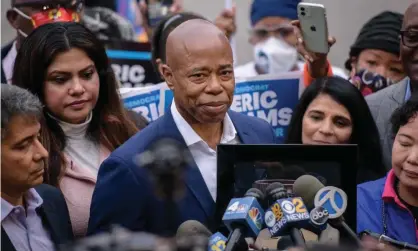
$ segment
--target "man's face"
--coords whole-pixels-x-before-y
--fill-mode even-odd
[[[272,36],[283,39],[291,45],[296,46],[297,40],[295,35],[293,26],[290,24],[291,20],[286,18],[278,17],[266,17],[257,22],[254,26],[251,32],[250,39],[250,43],[253,45],[266,40]]]
[[[171,56],[176,58],[169,63],[170,70],[169,74],[165,74],[165,79],[174,92],[174,97],[177,107],[183,116],[190,123],[200,123],[204,124],[221,122],[224,118],[227,111],[232,103],[235,84],[233,69],[233,58],[231,49],[227,39],[220,32],[219,35],[208,36],[204,38],[189,39],[184,39],[177,44],[179,50],[183,50],[183,52],[177,52],[177,56]]]
[[[14,4],[12,6],[27,16],[31,17],[36,14],[45,11],[57,8],[62,7],[66,9],[74,11],[80,14],[81,10],[82,11],[84,0],[14,0]],[[34,30],[34,25],[32,21],[24,17],[12,8],[7,11],[7,17],[10,24],[14,29],[19,30],[28,35]],[[18,35],[22,38],[21,34]]]
[[[2,132],[1,153],[1,187],[3,192],[17,192],[24,191],[43,182],[44,166],[44,162],[48,156],[48,153],[39,140],[40,125],[37,118],[17,115],[12,117],[7,126]]]
[[[400,48],[401,60],[404,66],[405,70],[407,74],[410,78],[413,84],[418,85],[418,4],[414,4],[406,11],[404,18],[402,30],[403,30],[402,41]],[[414,89],[418,89],[417,85]]]

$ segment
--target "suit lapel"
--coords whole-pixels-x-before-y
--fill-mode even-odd
[[[406,78],[403,81],[397,84],[397,88],[394,89],[392,95],[392,102],[389,102],[388,106],[390,106],[385,111],[381,110],[380,112],[388,114],[386,117],[386,121],[384,121],[385,125],[390,125],[390,119],[393,112],[405,102],[405,98],[407,85],[409,80],[410,79]],[[385,141],[384,146],[388,146],[388,152],[391,152],[391,150],[393,146],[393,142],[392,131],[390,130],[390,126],[386,126],[387,130],[386,129]]]
[[[392,97],[395,102],[392,102],[391,105],[391,110],[395,110],[398,107],[405,102],[405,97],[409,78],[405,78],[405,79],[400,82],[401,83],[396,84],[397,86],[397,88],[395,88],[392,94]]]
[[[240,142],[244,144],[259,144],[263,142],[260,142],[259,135],[256,134],[252,128],[242,116],[247,116],[237,113],[238,112],[229,111],[228,114],[229,115],[236,130],[240,139]]]
[[[1,250],[6,251],[16,251],[16,250],[11,241],[9,237],[5,231],[3,227],[1,227]]]
[[[211,195],[206,185],[201,185],[206,183],[205,182],[196,163],[193,158],[191,165],[190,165],[186,175],[186,180],[185,180],[187,188],[188,188],[197,200],[206,214],[208,218],[212,216],[215,208],[215,204]],[[181,143],[187,150],[191,154],[185,142],[183,137],[177,127],[172,116],[170,109],[169,108],[162,119],[164,120],[159,129],[161,138],[169,137],[174,139]]]
[[[44,200],[42,206],[41,206],[36,210],[40,217],[41,217],[43,225],[44,225],[49,232],[51,236],[52,242],[56,245],[61,242],[58,235],[60,231],[59,227],[57,224],[60,222],[59,215],[56,215],[54,208],[48,201]]]

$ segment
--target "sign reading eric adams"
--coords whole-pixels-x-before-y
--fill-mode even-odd
[[[297,105],[302,88],[300,71],[278,75],[270,75],[260,76],[253,78],[238,80],[235,88],[234,99],[231,106],[231,110],[260,118],[265,120],[271,124],[278,139],[279,143],[283,143],[294,109]],[[126,107],[142,113],[149,121],[153,121],[164,114],[170,107],[173,97],[173,93],[168,88],[164,82],[151,87],[139,88],[133,88],[129,92],[122,95]]]
[[[301,89],[300,78],[301,74],[299,73],[289,73],[285,75],[277,76],[262,76],[242,81],[236,84],[234,99],[231,106],[231,110],[245,114],[249,116],[254,116],[265,120],[271,124],[280,143],[283,143],[294,109],[298,102]]]

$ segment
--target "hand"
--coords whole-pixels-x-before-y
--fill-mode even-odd
[[[366,251],[396,251],[400,249],[398,249],[388,244],[379,242],[377,239],[370,236],[364,236],[361,241],[362,241],[363,249]]]
[[[152,33],[153,29],[150,26],[148,22],[147,15],[148,8],[146,3],[145,0],[141,0],[138,5],[141,16],[142,26],[146,32],[149,40],[152,38]],[[174,0],[173,4],[170,6],[170,10],[169,10],[171,14],[179,13],[183,11],[183,7],[182,0]]]
[[[304,41],[303,36],[300,30],[300,24],[299,19],[291,22],[294,28],[294,30],[297,40],[297,49],[299,53],[303,56],[307,63],[310,75],[314,78],[325,77],[327,76],[328,71],[327,54],[310,52],[306,47]],[[330,48],[335,44],[336,40],[334,37],[328,37],[328,44]]]
[[[236,5],[234,4],[232,8],[233,9],[226,9],[222,11],[220,15],[216,18],[215,23],[216,26],[224,32],[228,39],[236,32],[236,24],[235,20],[236,14]]]

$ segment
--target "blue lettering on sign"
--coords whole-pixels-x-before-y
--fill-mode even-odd
[[[285,137],[287,132],[287,128],[290,123],[293,111],[297,104],[299,99],[299,79],[280,79],[276,80],[261,80],[239,83],[236,85],[233,102],[230,109],[236,112],[242,113],[251,116],[260,118],[265,120],[272,125],[274,131],[278,139],[278,143],[283,143]],[[165,102],[164,106],[165,110],[169,109],[173,96],[172,91],[168,90],[165,93]]]

